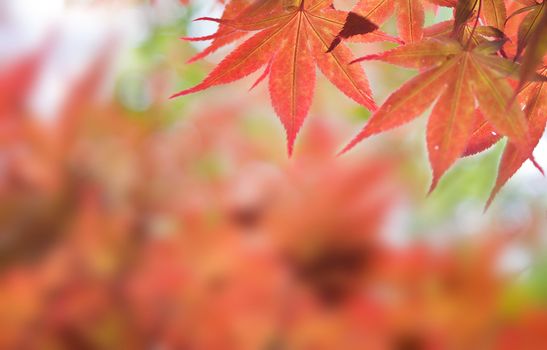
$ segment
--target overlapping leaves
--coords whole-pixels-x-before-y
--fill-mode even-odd
[[[530,12],[522,21],[518,30],[518,47],[512,60],[502,48],[508,37],[502,30],[506,21],[506,12],[504,2],[477,0],[461,0],[448,6],[455,6],[454,20],[439,23],[423,31],[423,40],[377,55],[369,55],[359,60],[377,59],[408,68],[419,68],[421,73],[392,94],[374,115],[364,129],[344,150],[347,150],[366,137],[395,127],[407,122],[421,114],[435,101],[427,129],[427,146],[433,173],[431,191],[435,188],[440,178],[458,158],[484,151],[505,136],[510,137],[500,163],[497,181],[492,191],[488,205],[500,189],[528,158],[542,171],[541,167],[535,162],[532,153],[544,130],[546,117],[543,73],[539,75],[534,70],[545,57],[547,25],[542,3],[532,3],[516,12]],[[510,83],[520,75],[520,82],[515,90]],[[519,57],[526,48],[524,58]],[[519,92],[518,101],[513,97]]]
[[[287,132],[289,153],[311,105],[314,91],[316,66],[343,93],[371,110],[376,109],[363,69],[352,63],[352,54],[343,42],[394,41],[404,45],[380,54],[366,56],[360,60],[380,60],[404,67],[418,69],[420,73],[395,91],[375,113],[361,132],[344,150],[349,149],[365,138],[399,126],[417,117],[433,105],[427,128],[427,146],[433,174],[431,190],[435,188],[440,178],[459,158],[484,151],[504,137],[508,138],[491,199],[527,159],[534,161],[532,153],[542,134],[547,120],[545,86],[545,53],[547,49],[547,14],[544,3],[533,0],[522,0],[520,5],[508,7],[513,13],[508,16],[505,2],[501,0],[430,0],[430,4],[419,0],[359,0],[350,12],[336,11],[331,0],[233,0],[227,3],[222,19],[201,18],[218,22],[220,27],[214,35],[187,40],[212,40],[211,45],[190,60],[202,58],[221,47],[244,37],[250,32],[255,33],[224,59],[201,84],[174,95],[180,96],[239,79],[265,66],[265,70],[255,85],[268,76],[272,103]],[[424,8],[428,7],[445,6],[454,8],[454,19],[424,29]],[[378,29],[392,14],[396,14],[399,39],[391,37]],[[507,21],[521,17],[518,27]]]
[[[508,136],[515,144],[523,145],[528,143],[528,129],[525,117],[517,104],[507,107],[514,92],[508,82],[503,79],[502,71],[512,67],[511,62],[495,55],[495,45],[488,42],[470,49],[465,49],[459,41],[447,39],[443,41],[433,38],[414,44],[405,45],[378,55],[367,56],[361,59],[375,59],[410,68],[418,68],[423,72],[406,83],[388,98],[357,137],[347,146],[346,150],[365,138],[401,125],[412,120],[421,114],[436,100],[427,126],[427,142],[430,161],[433,169],[433,181],[431,189],[435,187],[439,179],[446,171],[465,151],[472,133],[476,105],[498,134]]]

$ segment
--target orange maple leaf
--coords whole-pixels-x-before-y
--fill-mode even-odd
[[[349,64],[353,59],[352,53],[346,46],[340,45],[329,51],[329,47],[343,28],[347,13],[333,9],[332,0],[308,0],[294,1],[264,0],[253,4],[242,11],[248,15],[239,16],[232,20],[224,18],[219,21],[221,26],[215,36],[209,36],[219,41],[230,41],[239,37],[242,32],[259,31],[229,54],[198,86],[181,91],[171,97],[177,97],[200,91],[210,87],[236,81],[267,65],[266,71],[257,83],[269,75],[269,87],[272,103],[286,130],[288,142],[288,153],[292,153],[295,139],[310,109],[315,89],[315,71],[316,65],[334,85],[347,96],[371,110],[376,109],[365,73],[361,67]],[[367,35],[360,35],[360,41],[369,41],[390,40],[384,33],[374,31]],[[371,26],[370,30],[375,30],[377,26]],[[207,50],[217,49],[216,46]]]

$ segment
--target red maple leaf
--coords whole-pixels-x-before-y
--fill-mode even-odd
[[[225,18],[218,20],[221,25],[217,33],[209,38],[218,41],[208,52],[251,31],[258,31],[238,47],[230,54],[197,86],[177,93],[173,97],[181,96],[200,91],[210,87],[236,81],[267,65],[266,70],[257,83],[269,75],[269,87],[272,103],[286,130],[288,142],[288,153],[292,153],[294,141],[308,113],[313,98],[315,86],[315,69],[317,65],[324,75],[341,91],[349,97],[371,110],[376,109],[365,73],[361,67],[348,64],[354,59],[347,46],[341,45],[329,51],[331,45],[343,28],[347,13],[333,9],[332,0],[297,0],[293,1],[265,0],[251,4],[242,11],[248,15],[229,20]],[[360,41],[390,40],[384,33],[372,32],[368,35],[360,35]],[[370,30],[375,30],[377,26],[369,26]],[[233,7],[242,2],[232,2]]]
[[[379,25],[383,24],[396,11],[398,32],[401,37],[407,43],[419,41],[422,37],[423,33],[424,15],[424,8],[422,0],[409,0],[405,1],[399,0],[360,0],[352,11],[362,16]]]
[[[499,166],[497,179],[488,201],[487,206],[489,206],[499,191],[512,176],[516,173],[526,160],[531,159],[542,173],[543,171],[539,165],[534,160],[532,153],[542,136],[547,122],[547,84],[545,81],[529,82],[519,94],[519,99],[524,102],[525,106],[524,111],[529,124],[530,136],[530,144],[520,145],[518,143],[510,142],[505,147]],[[547,66],[540,71],[542,75],[547,76]]]
[[[475,111],[477,107],[497,133],[509,137],[510,141],[521,147],[528,147],[529,141],[527,121],[518,104],[510,103],[514,91],[506,80],[508,70],[514,70],[514,63],[495,54],[499,46],[494,43],[486,42],[474,47],[464,46],[458,41],[447,38],[440,40],[433,38],[407,45],[376,55],[367,56],[359,60],[375,59],[410,68],[419,68],[422,72],[393,93],[375,113],[363,130],[345,149],[349,149],[366,137],[388,130],[410,121],[421,114],[438,98],[431,114],[427,128],[427,143],[430,161],[433,171],[432,191],[441,177],[458,158],[464,154],[476,123]]]

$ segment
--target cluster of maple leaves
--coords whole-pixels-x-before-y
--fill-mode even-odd
[[[547,46],[547,13],[544,2],[532,0],[509,1],[499,0],[412,0],[406,1],[384,0],[359,0],[350,12],[336,10],[332,0],[232,0],[227,3],[221,19],[205,17],[198,19],[219,22],[219,27],[215,34],[185,40],[212,40],[207,48],[189,61],[202,59],[219,48],[252,34],[220,62],[201,83],[174,95],[181,96],[240,79],[264,67],[264,71],[253,87],[268,77],[272,104],[286,130],[289,155],[293,150],[295,139],[308,113],[314,95],[316,65],[331,83],[347,96],[374,113],[362,131],[342,150],[347,151],[367,137],[389,130],[412,120],[434,105],[427,127],[427,147],[433,175],[431,190],[435,188],[440,178],[459,158],[484,151],[504,137],[509,138],[499,166],[498,177],[488,203],[527,159],[534,161],[532,153],[544,131],[547,118],[547,97],[544,86],[546,78],[545,53]],[[390,95],[379,108],[375,103],[364,71],[357,61],[379,60],[403,67],[418,69],[419,73]],[[389,41],[401,44],[396,49],[356,59],[344,42],[372,42]],[[453,19],[424,28],[424,8],[453,7]],[[393,14],[396,18],[399,37],[393,37],[378,29]]]
[[[394,174],[402,156],[351,159],[330,157],[340,141],[337,128],[321,119],[312,120],[303,137],[300,158],[284,166],[273,165],[277,147],[267,140],[246,138],[242,133],[240,106],[212,106],[198,115],[191,115],[192,127],[166,127],[156,122],[167,113],[161,92],[154,96],[146,118],[138,119],[115,101],[98,103],[94,99],[111,64],[112,48],[105,44],[81,78],[76,80],[55,121],[45,128],[25,102],[42,69],[43,62],[54,45],[48,41],[39,50],[0,71],[0,130],[3,162],[0,180],[0,233],[0,349],[105,349],[158,347],[172,349],[206,349],[319,348],[326,349],[455,348],[542,349],[547,343],[545,328],[547,313],[529,299],[530,277],[515,279],[498,272],[499,259],[517,241],[528,249],[539,246],[541,228],[531,220],[521,232],[508,227],[485,229],[480,240],[468,235],[440,250],[419,241],[399,247],[388,243],[383,236],[383,223],[404,193]],[[506,316],[501,305],[508,303],[517,310]],[[506,297],[510,288],[526,289],[511,298]]]

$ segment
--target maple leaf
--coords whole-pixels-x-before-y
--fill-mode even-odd
[[[492,125],[488,122],[480,110],[476,108],[475,113],[473,131],[470,137],[465,151],[463,154],[464,157],[474,155],[484,151],[490,148],[502,138],[495,130]]]
[[[466,25],[469,20],[474,17],[478,20],[479,18],[482,19],[484,24],[490,26],[499,30],[503,30],[506,22],[507,12],[504,0],[458,0],[455,6],[454,22],[455,20],[454,32],[458,32],[462,26]]]
[[[541,45],[541,41],[540,38],[546,30],[547,26],[547,11],[545,11],[545,3],[536,3],[535,1],[531,1],[531,5],[527,6],[516,11],[508,18],[508,20],[519,13],[528,12],[520,24],[517,33],[517,47],[516,58],[518,59],[531,40],[536,45]],[[531,70],[534,71],[535,67]]]
[[[347,39],[352,38],[356,36],[369,33],[374,31],[378,29],[378,26],[367,19],[353,12],[348,13],[348,14],[343,27],[329,47],[327,52],[331,52],[337,46],[341,43],[342,39]]]
[[[523,46],[527,48],[522,62],[523,68],[520,75],[520,82],[518,90],[529,80],[532,79],[536,69],[545,59],[545,54],[547,51],[547,12],[545,9],[545,2],[540,5],[536,5],[534,9],[524,18],[519,28],[518,39],[519,37],[516,58],[517,58],[524,49]],[[521,41],[521,37],[526,37]],[[520,34],[524,32],[527,34]]]
[[[347,12],[335,10],[332,6],[332,0],[309,0],[295,1],[265,0],[250,6],[264,6],[262,11],[254,12],[257,16],[243,17],[229,21],[220,21],[225,25],[240,31],[258,31],[218,64],[216,68],[197,86],[181,91],[171,97],[177,97],[200,91],[210,87],[236,81],[256,71],[266,65],[267,69],[258,81],[269,75],[269,89],[273,106],[286,130],[288,143],[288,151],[291,155],[296,136],[308,113],[313,97],[315,85],[315,69],[317,65],[322,72],[336,87],[353,100],[371,110],[376,109],[365,73],[359,65],[348,65],[354,59],[349,49],[343,44],[328,52],[329,47],[343,27]],[[385,34],[372,32],[368,35],[361,35],[359,41],[371,41],[386,40]]]
[[[424,5],[422,0],[360,0],[352,11],[378,25],[382,24],[396,11],[398,32],[402,39],[407,43],[412,43],[421,40],[424,35]],[[432,0],[431,2],[437,5],[451,7],[456,7],[454,32],[458,32],[476,12],[480,13],[486,25],[502,30],[504,26],[506,17],[506,10],[504,0],[462,0],[458,1],[450,0]]]
[[[187,63],[191,63],[197,61],[206,57],[222,47],[244,37],[248,32],[242,30],[232,23],[241,22],[241,19],[253,17],[256,21],[256,16],[262,13],[262,16],[267,15],[271,9],[271,5],[272,1],[268,0],[253,3],[251,0],[232,0],[226,5],[222,16],[219,20],[207,17],[198,18],[196,21],[214,21],[219,23],[219,27],[214,34],[200,37],[183,37],[182,39],[188,41],[203,41],[212,40],[210,44],[202,51],[189,59]],[[258,20],[262,19],[261,16]]]
[[[439,40],[453,39],[457,39],[461,42],[465,42],[474,47],[484,43],[492,42],[492,38],[494,38],[496,43],[501,44],[506,43],[508,39],[505,34],[505,33],[494,27],[490,26],[483,26],[479,25],[475,26],[474,23],[467,23],[461,26],[459,32],[455,35],[454,27],[456,26],[454,20],[449,20],[447,21],[440,22],[429,27],[424,28],[424,38],[435,38]]]
[[[498,29],[503,30],[505,26],[506,16],[507,18],[507,12],[504,0],[482,0],[482,9],[481,16],[484,20],[486,24],[494,27]]]
[[[509,137],[512,142],[519,145],[528,144],[528,129],[526,120],[518,104],[510,104],[513,89],[505,79],[504,71],[513,67],[512,62],[495,55],[498,46],[492,43],[484,43],[472,48],[463,46],[459,41],[447,39],[441,41],[434,38],[403,46],[380,54],[366,56],[356,61],[375,59],[398,65],[403,67],[420,69],[421,73],[406,83],[393,93],[375,113],[362,131],[343,151],[347,151],[366,137],[394,128],[412,120],[422,113],[439,97],[433,108],[427,128],[427,146],[433,173],[431,191],[435,188],[440,178],[465,151],[474,126],[476,105],[497,133]]]
[[[499,165],[497,178],[487,203],[487,207],[491,204],[497,194],[509,179],[516,173],[526,160],[531,159],[542,173],[543,171],[533,158],[532,152],[539,142],[546,126],[547,118],[547,84],[545,81],[529,82],[520,93],[519,98],[525,103],[525,114],[528,121],[530,134],[530,143],[523,145],[509,141],[505,148]],[[547,66],[542,68],[541,74],[547,76]]]
[[[423,33],[424,15],[424,8],[422,0],[360,0],[352,10],[352,11],[366,18],[377,25],[381,25],[396,11],[398,32],[402,39],[408,43],[419,41],[422,37]]]

